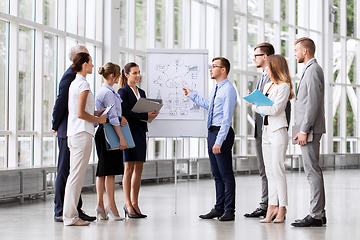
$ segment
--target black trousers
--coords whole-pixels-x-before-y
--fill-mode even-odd
[[[221,153],[217,154],[216,155],[212,153],[212,148],[215,143],[217,135],[220,130],[210,131],[208,133],[208,149],[209,157],[211,165],[212,173],[215,181],[216,195],[216,203],[214,207],[217,211],[223,212],[224,210],[235,211],[235,181],[232,164],[232,149],[234,141],[234,131],[230,126],[228,134],[225,140],[222,145],[221,149]]]
[[[55,216],[62,216],[63,210],[64,197],[66,182],[69,174],[70,166],[70,153],[67,142],[67,138],[58,138],[59,154],[58,159],[57,174],[55,186],[55,196],[54,200],[55,206],[54,208]],[[82,203],[82,199],[80,194],[79,202],[77,207],[78,211],[81,211]]]

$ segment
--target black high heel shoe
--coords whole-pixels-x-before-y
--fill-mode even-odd
[[[129,213],[127,208],[126,205],[126,203],[123,208],[125,213],[125,219],[127,215],[129,219],[130,218],[140,218],[140,217],[135,211],[135,214],[133,215]]]
[[[146,218],[147,216],[148,215],[138,213],[134,207],[133,208],[133,209],[135,213],[135,214],[139,216],[139,218]]]

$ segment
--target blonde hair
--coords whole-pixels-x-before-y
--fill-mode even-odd
[[[113,74],[115,79],[121,75],[121,71],[120,66],[111,62],[109,62],[99,68],[98,73],[104,77],[106,80],[109,76],[109,75]]]
[[[289,100],[290,100],[295,97],[295,96],[291,79],[288,66],[286,59],[282,55],[276,54],[274,55],[268,56],[266,60],[266,63],[270,70],[271,74],[270,78],[277,84],[279,84],[283,82],[288,84],[290,89],[290,93],[288,101]]]

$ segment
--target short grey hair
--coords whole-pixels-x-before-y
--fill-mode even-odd
[[[68,55],[71,62],[73,61],[73,57],[78,53],[83,52],[88,52],[87,48],[83,45],[77,45],[73,46],[70,50]]]

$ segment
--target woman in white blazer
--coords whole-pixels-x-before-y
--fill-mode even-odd
[[[248,103],[254,112],[261,114],[266,115],[263,119],[263,125],[262,146],[266,173],[269,187],[268,191],[269,201],[266,218],[259,222],[268,223],[276,216],[274,223],[280,223],[284,222],[286,211],[286,206],[288,205],[287,192],[287,188],[284,163],[285,159],[288,142],[287,122],[286,118],[285,109],[288,101],[294,97],[294,93],[292,89],[292,84],[286,59],[281,55],[272,55],[267,58],[267,65],[266,70],[272,81],[265,85],[263,93],[271,99],[275,103],[271,106],[258,106]]]

